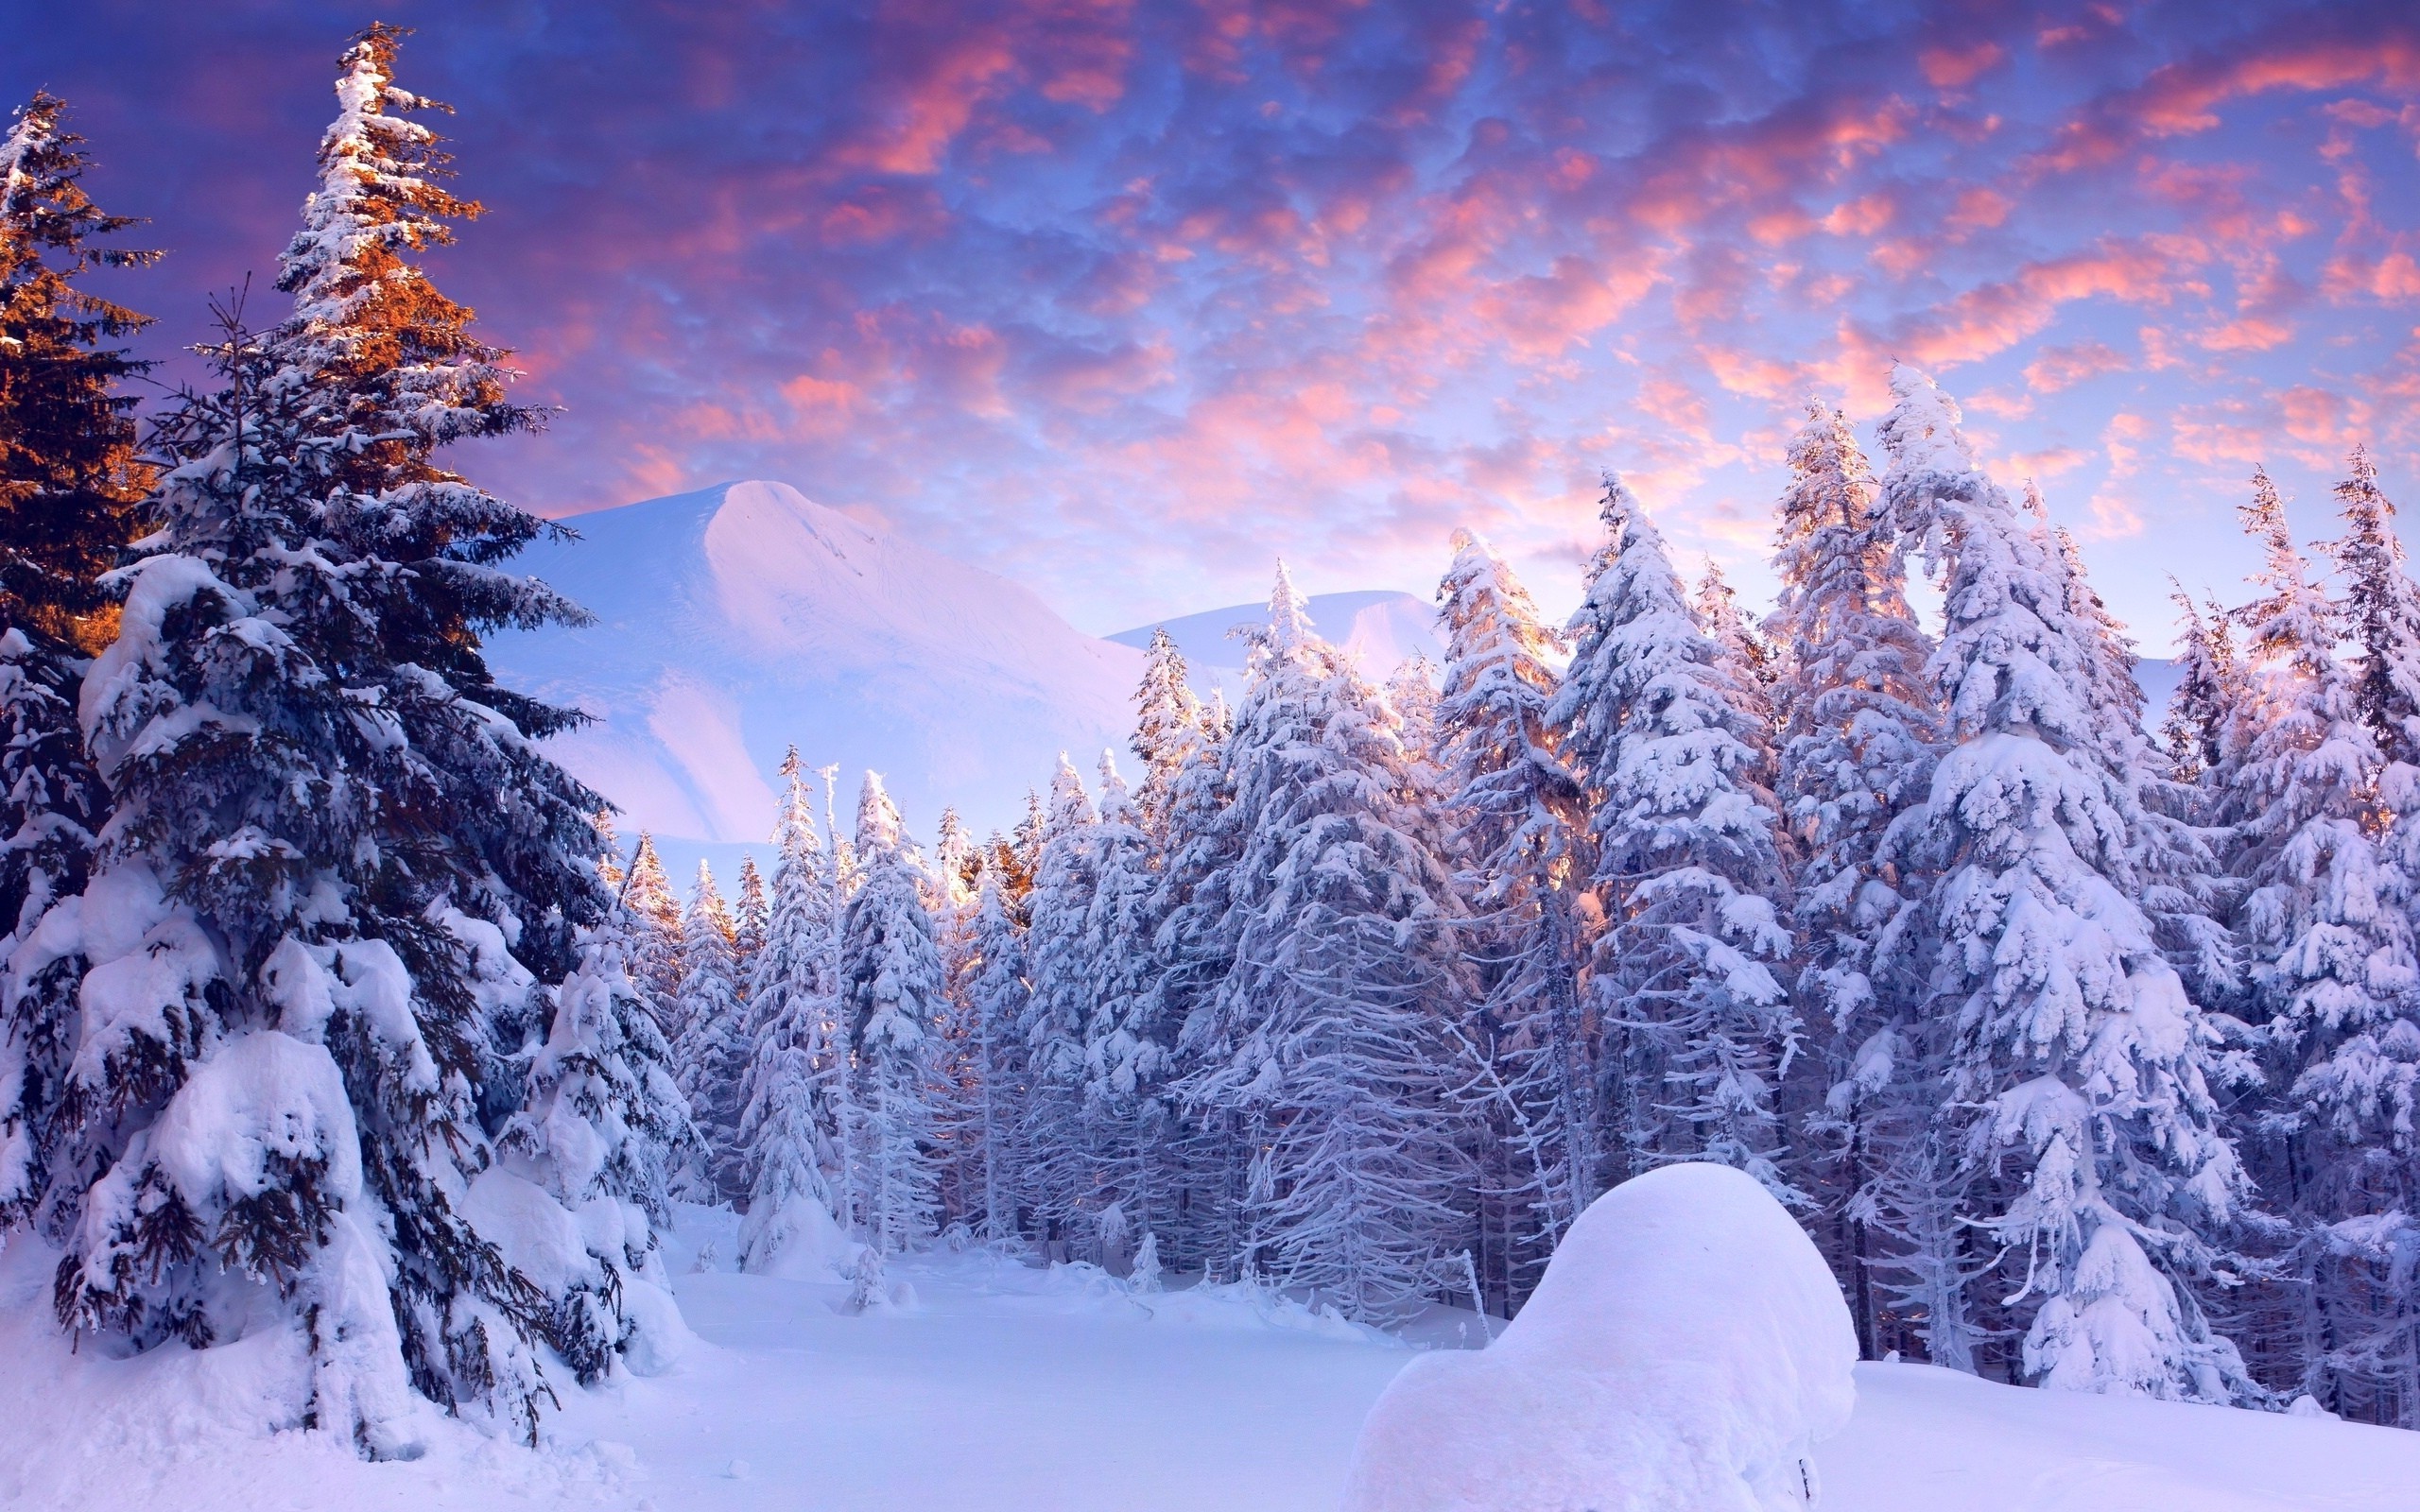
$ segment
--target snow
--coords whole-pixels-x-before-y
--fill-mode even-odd
[[[0,1505],[38,1512],[100,1507],[212,1512],[317,1512],[336,1506],[411,1512],[884,1512],[900,1507],[1069,1512],[1336,1512],[1357,1425],[1406,1364],[1439,1359],[1297,1305],[1231,1287],[1140,1296],[1091,1266],[1042,1271],[978,1250],[894,1259],[890,1274],[913,1283],[917,1306],[857,1317],[838,1311],[847,1286],[735,1274],[736,1217],[688,1208],[668,1249],[683,1308],[700,1338],[659,1377],[618,1376],[591,1392],[559,1383],[567,1403],[537,1455],[425,1413],[419,1459],[371,1465],[329,1434],[281,1432],[275,1392],[304,1362],[289,1334],[265,1334],[199,1353],[171,1346],[128,1361],[72,1353],[47,1319],[48,1247],[13,1237],[0,1264]],[[1924,1366],[1859,1365],[1855,1416],[1823,1449],[1824,1507],[1845,1512],[2400,1512],[2420,1477],[2420,1435],[2231,1409],[2014,1389]],[[1426,1334],[1450,1347],[1460,1331],[1444,1321]],[[704,1246],[721,1258],[714,1269],[694,1269]]]
[[[792,741],[811,765],[839,764],[846,791],[865,767],[882,771],[921,833],[948,800],[979,830],[1014,822],[1028,783],[1044,779],[1060,749],[1089,756],[1125,739],[1144,661],[1135,651],[1075,630],[1028,590],[879,525],[813,502],[786,484],[751,480],[585,514],[566,522],[581,540],[532,545],[513,565],[567,593],[597,616],[595,626],[494,635],[490,658],[504,681],[601,715],[602,724],[549,741],[550,752],[629,811],[621,826],[692,844],[666,851],[675,866],[690,865],[697,845],[761,844],[773,826],[776,800],[767,780]]]
[[[1854,1406],[1855,1335],[1846,1308],[1824,1261],[1794,1219],[1753,1177],[1732,1168],[1692,1161],[1651,1171],[1599,1197],[1569,1230],[1522,1314],[1485,1351],[1427,1353],[1404,1370],[1373,1409],[1356,1452],[1346,1512],[1772,1512],[1806,1504],[1816,1483],[1812,1446],[1843,1427]]]

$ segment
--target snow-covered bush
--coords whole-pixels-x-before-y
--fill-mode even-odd
[[[1571,1228],[1522,1314],[1487,1350],[1419,1355],[1386,1389],[1365,1423],[1347,1485],[1346,1512],[1772,1512],[1813,1503],[1817,1486],[1811,1446],[1843,1427],[1854,1404],[1855,1333],[1838,1287],[1814,1246],[1782,1206],[1752,1177],[1730,1167],[1689,1161],[1643,1174],[1594,1202]]]

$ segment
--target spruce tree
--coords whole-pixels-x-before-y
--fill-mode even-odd
[[[1094,1154],[1093,1177],[1103,1202],[1118,1206],[1123,1219],[1150,1229],[1174,1220],[1175,1190],[1169,1179],[1169,1109],[1162,1091],[1170,1061],[1152,968],[1156,880],[1150,844],[1111,752],[1100,757],[1098,818],[1092,833],[1092,890],[1085,916],[1081,947],[1093,983],[1091,1006],[1083,1030],[1083,1114]]]
[[[2182,617],[2177,659],[2178,681],[2159,730],[2170,778],[2196,792],[2193,816],[2204,817],[2217,813],[2238,736],[2229,726],[2245,704],[2229,615],[2214,604],[2200,607],[2179,587],[2171,596]]]
[[[743,856],[740,865],[735,896],[732,905],[734,960],[744,991],[755,959],[764,945],[769,916],[769,901],[763,876],[752,854]]]
[[[685,968],[679,991],[680,1038],[673,1044],[675,1065],[705,1148],[694,1189],[698,1201],[742,1202],[748,1194],[748,1166],[740,1127],[747,1098],[746,1080],[752,1046],[734,946],[736,928],[707,863],[702,859],[683,920],[682,954]]]
[[[2219,1035],[2161,952],[2139,904],[2134,777],[2111,748],[2109,710],[2095,697],[2100,627],[2077,609],[2070,569],[2046,530],[2030,527],[1971,455],[1954,404],[1922,374],[1902,366],[1891,376],[1896,404],[1881,430],[1890,459],[1882,505],[1902,541],[1942,575],[1945,635],[1929,667],[1956,743],[1935,771],[1928,803],[1936,884],[1925,910],[1940,944],[1922,1026],[1945,1056],[1951,1099],[1942,1110],[1962,1157],[1962,1216],[2003,1246],[2009,1307],[2030,1309],[2021,1360],[2025,1375],[2048,1386],[2226,1400],[2251,1393],[2235,1347],[2209,1332],[2191,1287],[2226,1278],[2226,1229],[2247,1195],[2245,1177],[2221,1126],[2210,1086]],[[1966,1326],[1943,1318],[1935,1336]]]
[[[929,1074],[936,1028],[946,1010],[944,979],[932,922],[920,895],[921,867],[901,831],[899,816],[876,775],[868,772],[862,791],[854,850],[861,882],[846,907],[840,930],[840,1013],[853,1060],[847,1135],[854,1151],[856,1204],[869,1245],[893,1254],[932,1236],[937,1215],[938,1175],[932,1159],[933,1113]]]
[[[1781,502],[1776,563],[1782,591],[1765,633],[1791,651],[1774,692],[1779,742],[1776,799],[1792,842],[1797,1000],[1807,1020],[1806,1095],[1794,1098],[1792,1179],[1816,1199],[1822,1218],[1815,1230],[1841,1276],[1867,1356],[1882,1353],[1878,1324],[1891,1280],[1931,1268],[1926,1260],[1878,1252],[1876,1229],[1908,1227],[1885,1198],[1913,1177],[1936,1085],[1927,1067],[1906,1058],[1924,980],[1919,879],[1910,876],[1903,853],[1910,831],[1920,827],[1939,736],[1939,713],[1923,670],[1931,647],[1906,598],[1904,564],[1876,513],[1875,480],[1842,413],[1813,402],[1788,453],[1792,477]]]
[[[1449,873],[1416,836],[1422,821],[1406,810],[1407,760],[1386,708],[1338,649],[1319,639],[1281,566],[1267,627],[1254,635],[1246,702],[1225,748],[1230,802],[1217,822],[1233,836],[1217,951],[1230,965],[1184,1026],[1186,1048],[1197,1063],[1183,1091],[1189,1102],[1233,1114],[1250,1156],[1242,1199],[1244,1263],[1288,1285],[1307,1286],[1361,1317],[1395,1317],[1420,1304],[1466,1227],[1458,1204],[1468,1186],[1463,1146],[1445,1106],[1443,1022],[1467,1009],[1468,984],[1454,938],[1459,910]]]
[[[1765,762],[1761,779],[1769,783],[1775,746],[1773,695],[1788,660],[1782,647],[1767,637],[1738,607],[1737,596],[1718,564],[1710,556],[1691,604],[1698,625],[1717,645],[1720,663],[1737,688],[1739,708],[1767,731],[1757,744]]]
[[[1138,719],[1130,747],[1140,764],[1140,780],[1133,796],[1139,823],[1156,849],[1166,847],[1174,785],[1189,756],[1204,739],[1202,707],[1191,688],[1185,661],[1164,627],[1155,628],[1147,649],[1144,677],[1135,696]]]
[[[540,412],[506,401],[503,362],[410,259],[473,209],[432,186],[443,156],[413,115],[424,104],[390,83],[396,32],[373,26],[349,47],[304,227],[280,271],[295,313],[263,340],[233,322],[211,356],[218,381],[172,404],[156,432],[164,475],[147,508],[163,523],[110,583],[124,595],[118,636],[87,673],[83,728],[115,801],[91,884],[51,911],[15,961],[20,985],[79,981],[89,1028],[70,1090],[80,1197],[63,1206],[57,1311],[69,1328],[202,1344],[285,1319],[307,1344],[310,1378],[297,1386],[296,1418],[344,1435],[372,1453],[406,1449],[410,1392],[534,1433],[537,1409],[552,1396],[527,1341],[554,1328],[551,1299],[475,1227],[457,1198],[493,1158],[483,1108],[514,1044],[546,1015],[542,987],[572,968],[575,931],[601,918],[595,796],[552,765],[536,743],[577,716],[495,686],[480,656],[483,630],[577,620],[565,599],[499,566],[547,525],[436,465],[441,444],[534,428]],[[229,1290],[228,1271],[262,1283]]]
[[[532,1269],[562,1273],[566,1280],[550,1296],[555,1316],[548,1336],[583,1384],[602,1377],[616,1356],[650,1375],[669,1364],[680,1334],[659,1239],[671,1222],[672,1176],[700,1154],[687,1105],[672,1074],[670,1052],[624,965],[628,932],[607,925],[584,936],[575,970],[554,991],[546,1038],[527,1055],[523,1104],[498,1133],[499,1164],[473,1187],[503,1210],[503,1232],[562,1236]],[[531,1182],[561,1211],[521,1198],[510,1179]]]
[[[1063,752],[1052,779],[1031,891],[1024,902],[1028,922],[1025,950],[1031,983],[1023,1032],[1033,1082],[1027,1103],[1022,1136],[1029,1161],[1025,1173],[1047,1242],[1068,1244],[1090,1232],[1090,1214],[1098,1211],[1085,1108],[1085,1039],[1098,999],[1086,930],[1098,876],[1098,813],[1072,764]]]
[[[806,773],[793,747],[780,768],[786,784],[773,838],[776,861],[764,946],[752,966],[749,988],[752,1047],[741,1134],[752,1181],[740,1257],[744,1268],[754,1273],[782,1273],[795,1257],[813,1258],[829,1244],[828,1227],[840,1218],[836,1190],[840,1167],[839,1084],[847,1070],[837,1040],[834,957],[838,912],[814,820]]]
[[[972,1209],[986,1241],[1005,1241],[1019,1233],[1020,1195],[1032,1164],[1024,1143],[1024,1108],[1032,1085],[1022,1030],[1029,989],[1024,933],[1014,919],[998,874],[988,868],[980,879],[977,904],[969,940],[969,963],[964,988],[973,1051],[973,1093],[967,1129],[981,1150],[980,1202]]]
[[[631,945],[628,966],[634,982],[646,996],[668,1041],[678,1043],[683,1025],[680,1013],[680,986],[683,972],[681,955],[683,936],[682,906],[664,868],[649,832],[641,831],[619,895]]]
[[[1227,764],[1232,731],[1222,700],[1215,698],[1202,712],[1200,731],[1168,781],[1159,867],[1150,910],[1154,924],[1149,969],[1153,978],[1154,1018],[1169,1038],[1169,1080],[1179,1083],[1193,1071],[1214,997],[1232,962],[1232,940],[1224,931],[1241,839],[1225,819],[1234,790]],[[1167,1258],[1175,1264],[1234,1279],[1244,1249],[1239,1224],[1251,1151],[1245,1142],[1245,1118],[1233,1107],[1190,1105],[1171,1154],[1186,1218],[1160,1232]]]
[[[63,102],[39,91],[0,144],[0,955],[27,935],[55,901],[83,889],[106,808],[106,788],[86,755],[76,714],[85,657],[108,641],[116,612],[98,580],[131,537],[149,472],[135,455],[135,431],[123,384],[147,368],[116,345],[148,319],[77,286],[91,268],[145,266],[158,254],[95,245],[137,223],[102,213],[81,191],[82,139],[65,129]],[[36,1215],[68,1134],[61,1126],[77,1033],[73,998],[58,984],[0,988],[0,1229]]]
[[[1596,1196],[1604,1167],[1598,1149],[1596,1047],[1578,997],[1582,929],[1577,902],[1590,870],[1584,798],[1563,755],[1563,731],[1547,715],[1559,684],[1558,641],[1510,566],[1478,536],[1459,530],[1453,539],[1456,554],[1437,591],[1446,662],[1435,720],[1455,848],[1464,861],[1458,882],[1470,915],[1463,936],[1478,976],[1477,1013],[1462,1052],[1472,1062],[1465,1093],[1488,1126],[1482,1176],[1481,1236],[1481,1274],[1507,1306],[1522,1293],[1559,1235]]]
[[[1784,886],[1771,797],[1759,783],[1766,730],[1720,649],[1693,618],[1660,536],[1626,486],[1609,475],[1601,511],[1607,538],[1590,564],[1587,594],[1570,627],[1575,656],[1552,712],[1592,805],[1593,885],[1604,917],[1589,977],[1593,1009],[1620,1040],[1603,1058],[1615,1134],[1631,1172],[1672,1160],[1705,1159],[1742,1168],[1787,1200],[1800,1200],[1777,1166],[1776,1085],[1798,1043],[1799,1021],[1774,971],[1791,948],[1773,899]]]
[[[2385,761],[2420,767],[2420,591],[2406,572],[2404,553],[2395,530],[2394,506],[2377,485],[2377,470],[2364,447],[2357,446],[2347,461],[2348,476],[2334,489],[2346,533],[2327,547],[2343,582],[2343,628],[2358,649],[2354,668],[2359,710]]]
[[[2253,1016],[2268,1029],[2273,1098],[2253,1127],[2264,1188],[2293,1227],[2287,1314],[2300,1369],[2290,1385],[2336,1410],[2394,1421],[2420,1422],[2420,1365],[2414,1364],[2415,1298],[2407,1252],[2420,1246],[2409,1215],[2420,1197],[2420,1143],[2411,1131],[2420,1102],[2420,960],[2415,960],[2410,882],[2380,840],[2391,819],[2380,806],[2380,778],[2389,764],[2379,735],[2396,733],[2394,674],[2377,675],[2360,620],[2371,606],[2359,575],[2346,565],[2346,601],[2332,603],[2314,582],[2290,534],[2281,499],[2261,472],[2244,519],[2265,554],[2256,600],[2238,612],[2251,662],[2251,732],[2229,781],[2237,816],[2235,869],[2246,884],[2237,925],[2252,955]],[[2357,521],[2339,560],[2374,551]],[[2362,650],[2352,668],[2339,662],[2336,647],[2348,638]]]
[[[88,164],[81,136],[66,129],[64,102],[38,90],[0,144],[0,617],[52,659],[92,654],[110,640],[115,610],[97,581],[134,535],[151,475],[137,455],[133,396],[124,391],[127,381],[150,368],[117,345],[151,320],[78,286],[91,269],[148,266],[160,252],[97,245],[141,223],[133,217],[108,215],[93,204],[78,181]],[[15,923],[21,894],[0,895],[0,922]]]

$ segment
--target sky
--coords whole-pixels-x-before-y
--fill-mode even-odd
[[[1280,556],[1308,590],[1432,589],[1457,525],[1488,535],[1554,612],[1575,603],[1604,469],[1628,476],[1693,575],[1709,556],[1760,601],[1784,447],[1810,394],[1842,404],[1870,437],[1893,357],[1922,365],[1965,404],[1971,438],[2003,481],[2033,480],[2149,652],[2169,643],[2169,577],[2233,600],[2255,559],[2233,518],[2257,461],[2278,477],[2306,537],[2334,534],[2328,491],[2356,441],[2372,447],[2389,495],[2420,511],[2420,9],[2406,3],[1784,5],[935,0],[873,6],[495,1],[476,5],[0,0],[0,95],[63,94],[96,160],[87,187],[170,257],[107,290],[161,318],[144,346],[160,355],[202,336],[205,296],[253,274],[256,317],[307,188],[345,34],[372,17],[410,25],[398,82],[446,102],[462,190],[489,207],[432,266],[561,414],[546,436],[479,443],[456,464],[524,506],[559,518],[737,477],[769,477],[1027,583],[1093,632],[1262,595]]]

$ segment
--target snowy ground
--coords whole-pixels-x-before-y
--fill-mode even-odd
[[[735,1239],[725,1220],[693,1226],[674,1253],[683,1308],[700,1339],[671,1374],[573,1395],[543,1456],[441,1431],[416,1463],[366,1466],[314,1435],[248,1435],[251,1382],[282,1363],[240,1345],[201,1354],[166,1349],[131,1362],[73,1360],[42,1320],[43,1257],[30,1245],[0,1255],[0,1505],[15,1509],[461,1509],[465,1512],[568,1507],[688,1509],[1195,1509],[1333,1512],[1360,1417],[1410,1350],[1342,1323],[1228,1295],[1132,1298],[1097,1274],[1045,1273],[980,1255],[939,1256],[893,1270],[917,1289],[917,1304],[891,1315],[845,1316],[833,1308],[845,1288],[687,1270],[701,1240],[728,1258]],[[2094,1512],[2411,1509],[2420,1490],[2420,1435],[2237,1412],[2021,1391],[1914,1366],[1859,1366],[1859,1402],[1848,1431],[1820,1451],[1827,1509]]]

